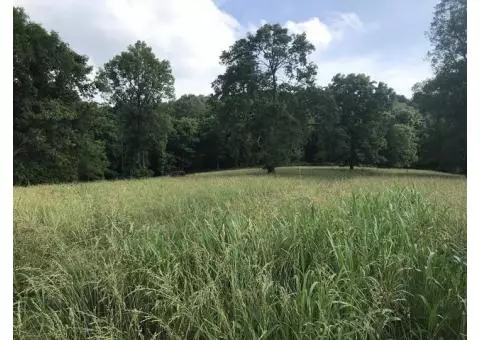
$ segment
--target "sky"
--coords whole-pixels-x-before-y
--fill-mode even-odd
[[[294,33],[304,32],[316,48],[310,59],[318,65],[318,85],[326,86],[336,73],[365,73],[374,80],[385,82],[398,93],[410,97],[412,85],[431,76],[432,71],[426,55],[430,45],[425,34],[433,17],[433,9],[437,1],[431,0],[220,0],[14,0],[14,5],[24,7],[31,20],[40,23],[48,30],[54,30],[78,53],[89,56],[91,65],[99,67],[139,39],[150,45],[158,58],[170,60],[175,80],[176,97],[189,93],[200,94],[211,94],[211,82],[225,69],[219,63],[219,57],[222,51],[227,49],[238,39],[266,23],[279,23]]]

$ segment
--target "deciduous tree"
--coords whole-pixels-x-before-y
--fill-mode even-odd
[[[390,109],[395,95],[392,89],[385,84],[381,82],[377,84],[364,74],[350,74],[346,76],[338,74],[333,78],[329,88],[333,95],[340,114],[340,125],[343,132],[344,142],[347,148],[344,148],[343,161],[348,164],[351,170],[356,165],[363,163],[375,164],[381,161],[381,151],[386,145],[385,136],[386,132],[384,123],[385,119],[385,112]]]
[[[169,124],[167,114],[163,109],[162,102],[172,99],[174,95],[174,80],[169,62],[165,60],[159,60],[154,54],[151,48],[144,42],[138,41],[133,45],[129,46],[127,50],[116,56],[105,64],[99,75],[97,83],[100,89],[119,115],[122,128],[122,171],[123,175],[139,176],[154,172],[150,165],[150,160],[153,154],[157,158],[164,154]]]
[[[428,133],[422,141],[422,157],[421,162],[440,169],[452,171],[457,170],[466,173],[467,167],[467,140],[466,136],[467,124],[467,45],[466,0],[442,0],[436,5],[434,18],[431,25],[429,36],[432,45],[432,49],[429,54],[435,73],[434,77],[419,84],[415,87],[414,102],[424,115],[426,121]]]
[[[305,126],[305,117],[303,112],[296,110],[294,103],[294,94],[297,89],[312,86],[316,70],[315,65],[308,62],[307,57],[314,50],[314,46],[307,41],[305,34],[289,34],[288,30],[278,25],[266,24],[259,28],[255,34],[248,34],[247,38],[238,40],[230,49],[221,55],[221,61],[227,68],[225,73],[217,78],[213,85],[217,96],[221,102],[220,106],[228,141],[234,146],[233,152],[238,159],[241,151],[248,157],[264,164],[268,172],[273,172],[277,164],[288,159],[299,146],[302,140],[302,130]]]
[[[40,25],[30,21],[23,9],[13,8],[14,35],[13,40],[13,151],[14,161],[14,183],[18,184],[69,181],[76,180],[78,176],[78,150],[82,147],[79,135],[75,128],[76,122],[80,119],[77,109],[81,99],[90,96],[92,87],[88,77],[92,69],[87,64],[88,58],[76,53],[54,32],[48,32]]]

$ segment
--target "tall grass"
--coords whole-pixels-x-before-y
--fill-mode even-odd
[[[340,169],[302,168],[303,175],[296,169],[281,169],[276,177],[256,176],[256,170],[194,176],[178,179],[156,179],[23,188],[16,188],[14,194],[14,332],[17,339],[430,339],[454,339],[466,337],[466,188],[464,179],[423,172],[363,171],[347,172]]]

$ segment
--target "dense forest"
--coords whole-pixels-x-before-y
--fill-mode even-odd
[[[136,41],[95,71],[88,64],[88,57],[77,54],[56,32],[48,32],[39,24],[31,21],[23,8],[13,7],[13,87],[14,185],[169,175],[178,169],[188,173],[218,169],[260,166],[273,173],[277,166],[291,164],[332,164],[348,166],[411,167],[466,173],[467,63],[466,0],[442,0],[434,9],[434,16],[428,35],[432,45],[429,56],[434,72],[433,77],[415,85],[412,99],[398,95],[386,83],[374,80],[364,74],[337,74],[325,88],[315,83],[318,65],[311,63],[308,56],[315,50],[304,34],[292,34],[279,24],[266,24],[236,42],[219,57],[226,70],[212,81],[212,94],[208,96],[190,94],[175,98],[174,79],[169,61],[159,59],[145,41]]]

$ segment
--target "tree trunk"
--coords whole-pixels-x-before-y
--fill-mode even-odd
[[[354,142],[351,138],[350,143],[350,151],[349,164],[350,170],[353,170],[354,168],[355,152],[354,143]]]
[[[125,150],[125,144],[123,140],[122,140],[121,153],[121,173],[123,177],[125,174],[125,162],[124,158]],[[123,137],[121,138],[123,139]]]
[[[265,168],[266,169],[268,174],[276,173],[275,172],[275,167],[270,165],[266,165]]]

